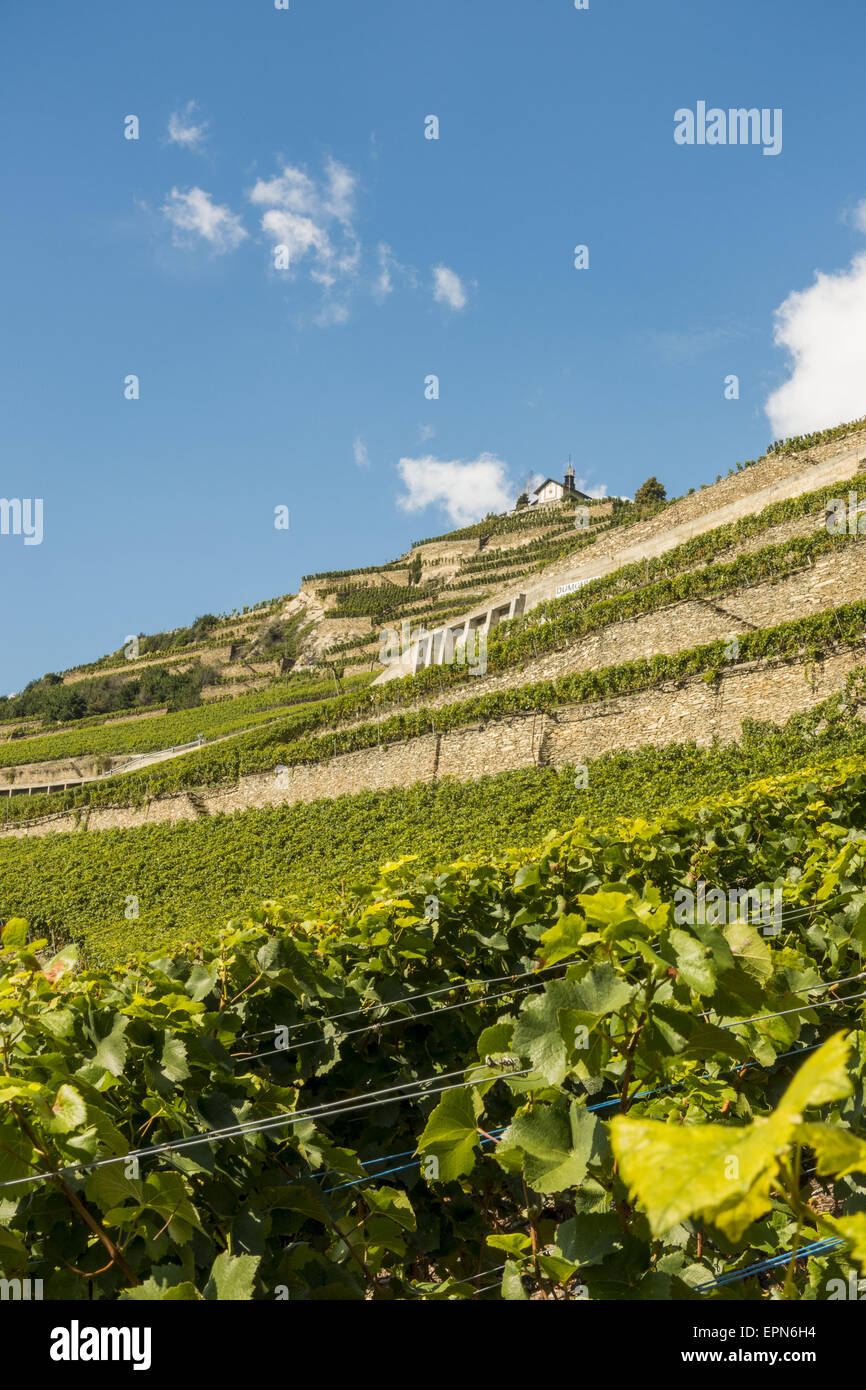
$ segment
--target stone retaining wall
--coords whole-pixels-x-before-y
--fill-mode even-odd
[[[243,777],[236,786],[195,789],[164,796],[141,808],[99,808],[78,814],[62,814],[0,832],[17,837],[87,829],[100,830],[193,819],[203,814],[233,813],[251,808],[312,801],[372,789],[386,789],[450,777],[468,781],[511,769],[585,762],[613,749],[633,750],[646,745],[693,741],[707,747],[715,738],[727,743],[740,738],[743,717],[780,723],[843,690],[848,674],[864,660],[865,643],[856,648],[840,650],[818,663],[768,661],[733,667],[711,682],[696,677],[600,702],[564,707],[551,714],[518,715],[441,733],[434,732],[391,745],[339,755],[325,762],[293,768],[288,772]]]

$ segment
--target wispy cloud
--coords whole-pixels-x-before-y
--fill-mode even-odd
[[[816,272],[814,283],[806,289],[792,292],[775,312],[774,342],[790,354],[790,378],[769,396],[765,409],[776,437],[809,432],[866,414],[866,252],[857,253],[848,268],[834,273]],[[866,232],[866,200],[856,208],[852,221],[861,230]]]
[[[329,292],[357,275],[362,247],[355,231],[357,177],[345,166],[329,158],[322,177],[316,180],[300,167],[285,164],[281,173],[270,180],[259,179],[248,195],[251,202],[262,210],[261,228],[274,247],[282,251],[285,261],[279,268],[293,277],[306,269],[310,278]]]
[[[234,250],[248,236],[239,219],[228,207],[216,204],[209,193],[196,186],[184,193],[173,187],[168,200],[161,209],[172,228],[172,238],[176,245],[189,249],[197,247],[204,241],[218,255]]]
[[[413,266],[402,263],[385,239],[365,248],[357,228],[360,181],[356,172],[330,156],[318,172],[301,165],[281,161],[272,177],[259,177],[244,195],[257,215],[261,233],[270,245],[275,278],[318,292],[300,315],[322,326],[347,323],[354,300],[364,295],[381,304],[400,288],[433,293],[434,300],[459,313],[468,303],[468,288],[456,271],[441,263],[432,268],[432,283]],[[196,186],[185,191],[174,187],[160,210],[170,225],[174,244],[190,249],[206,244],[218,255],[235,249],[248,235],[241,218],[229,206],[217,204],[210,193]],[[170,142],[188,149],[199,149],[205,138],[208,123],[196,119],[196,104],[190,101],[184,109],[172,113],[167,129]]]
[[[194,101],[190,101],[182,111],[172,113],[169,118],[167,131],[169,142],[190,150],[197,151],[201,149],[207,136],[208,126],[207,121],[197,122],[194,118],[194,113],[199,109]]]
[[[367,447],[362,438],[359,436],[355,438],[353,449],[355,462],[358,467],[366,469],[370,467],[370,459]]]
[[[434,300],[445,303],[455,311],[461,311],[467,304],[467,295],[463,283],[458,275],[453,270],[441,264],[434,267]]]
[[[416,512],[434,504],[443,509],[457,527],[479,520],[490,511],[498,513],[511,509],[516,493],[505,462],[491,453],[482,453],[476,460],[443,461],[431,456],[416,458],[401,458],[397,467],[407,492],[396,498],[397,505],[406,512]]]
[[[379,273],[374,288],[374,292],[378,298],[386,298],[394,289],[394,272],[398,265],[391,247],[382,241],[377,248],[377,255],[379,267]]]
[[[599,499],[608,497],[608,489],[606,484],[592,484],[589,480],[584,477],[575,477],[575,488],[589,497]]]
[[[866,232],[866,199],[859,202],[852,207],[847,207],[843,209],[840,215],[840,220],[843,224],[852,226],[859,231]]]
[[[640,337],[653,354],[667,363],[676,364],[711,352],[742,335],[743,330],[728,324],[715,324],[705,327],[651,330]]]
[[[330,298],[325,300],[315,317],[316,324],[323,327],[342,325],[348,322],[350,317],[350,310],[348,302]]]

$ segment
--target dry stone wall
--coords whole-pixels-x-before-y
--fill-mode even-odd
[[[714,558],[717,563],[728,563],[740,556],[754,553],[765,547],[778,544],[786,540],[807,537],[824,528],[825,516],[822,510],[768,527],[758,534],[739,541],[716,554]]]
[[[243,679],[244,677],[255,676],[266,677],[268,681],[273,679],[281,674],[281,664],[279,660],[264,660],[252,659],[248,661],[237,661],[223,666],[220,671],[220,675],[231,680]]]
[[[0,742],[10,741],[10,737],[13,730],[24,729],[30,731],[39,731],[42,727],[42,721],[38,719],[19,719],[0,724]]]
[[[854,601],[866,599],[866,542],[857,542],[784,579],[745,588],[713,598],[683,600],[642,616],[611,624],[561,649],[535,658],[528,665],[512,668],[498,675],[473,677],[456,686],[445,686],[439,695],[428,695],[409,708],[438,708],[461,699],[583,671],[594,670],[660,654],[672,655],[681,650],[816,613]]]
[[[265,687],[270,684],[272,678],[268,676],[254,677],[250,676],[247,680],[234,680],[224,684],[204,686],[201,691],[201,697],[204,702],[211,702],[228,698],[241,694],[246,694]]]
[[[811,462],[806,455],[769,457],[750,469],[690,497],[686,497],[649,520],[605,533],[581,555],[563,557],[540,572],[536,580],[530,575],[490,593],[484,604],[488,609],[501,606],[519,592],[525,593],[525,612],[555,596],[558,584],[608,575],[625,565],[659,556],[673,548],[716,527],[753,515],[768,505],[828,486],[839,486],[841,491],[857,473],[866,451],[866,433],[849,436],[842,445],[826,445],[827,458]],[[409,672],[412,655],[406,654],[400,663],[384,670],[375,682],[380,685]],[[474,611],[469,598],[461,615],[467,617]],[[461,620],[454,614],[452,626]]]
[[[558,711],[549,718],[539,761],[556,766],[585,760],[615,749],[636,749],[649,744],[691,741],[707,747],[715,738],[726,744],[741,738],[743,718],[781,722],[841,692],[851,671],[864,660],[863,646],[857,651],[841,651],[816,664],[794,663],[753,663],[729,671],[710,683],[697,678],[592,706],[588,705]]]
[[[126,659],[119,665],[88,672],[79,670],[66,672],[62,678],[62,684],[71,684],[99,678],[120,676],[124,679],[133,679],[143,669],[158,666],[169,667],[173,673],[180,673],[200,662],[205,665],[222,664],[228,661],[233,644],[228,644],[191,648],[189,653],[171,653],[161,656],[157,654]]]
[[[682,680],[607,701],[563,708],[549,715],[516,716],[444,733],[431,733],[399,744],[345,754],[283,774],[248,777],[231,787],[204,788],[160,798],[142,808],[100,808],[77,814],[62,813],[3,831],[15,836],[132,826],[323,798],[450,777],[466,780],[514,768],[584,761],[611,750],[690,740],[702,744],[739,738],[744,717],[780,722],[841,690],[848,674],[864,657],[864,645],[835,652],[819,664],[775,661],[730,667],[714,681]],[[687,600],[643,617],[612,625],[559,652],[547,654],[525,668],[468,683],[423,703],[435,705],[508,686],[677,650],[866,597],[865,551],[857,543],[777,583],[756,585],[713,600]],[[836,483],[843,489],[862,469],[866,448],[866,431],[796,456],[777,455],[677,503],[649,521],[603,535],[581,563],[567,557],[548,569],[529,599],[545,597],[559,579],[608,573],[636,559],[657,555],[713,527],[754,513],[770,503]],[[789,536],[810,534],[821,520],[805,516],[737,545],[723,555],[727,560]],[[420,548],[426,566],[435,559],[445,567],[479,550],[478,539],[435,543]],[[242,681],[275,673],[277,662],[227,665],[224,673]],[[179,670],[198,657],[227,661],[229,647],[215,647],[188,656],[176,655],[167,662]],[[78,758],[69,768],[80,773],[88,760]],[[64,681],[80,679],[86,672],[68,672]],[[119,669],[130,672],[141,666],[131,661]],[[166,664],[158,655],[141,664]],[[50,765],[53,780],[59,776],[57,763]]]
[[[22,764],[0,769],[0,785],[42,785],[49,783],[75,782],[98,775],[103,770],[117,763],[122,759],[93,755],[82,755],[78,757]]]
[[[706,747],[715,739],[728,743],[740,737],[744,717],[781,722],[843,690],[847,676],[866,657],[866,644],[832,653],[819,663],[769,661],[731,667],[710,683],[694,677],[600,702],[565,707],[550,714],[519,715],[441,733],[434,732],[396,744],[339,755],[323,763],[297,767],[279,776],[273,773],[242,778],[236,786],[198,789],[162,797],[141,808],[97,808],[88,813],[64,814],[0,831],[15,837],[175,822],[210,815],[331,798],[371,789],[387,789],[449,777],[467,781],[511,769],[585,762],[613,749],[636,749],[644,745],[691,741]]]
[[[321,645],[323,650],[352,637],[369,635],[372,630],[372,619],[368,617],[339,617],[322,619],[317,628],[317,639]]]
[[[576,564],[574,558],[558,561],[545,572],[545,577],[573,571],[576,577],[607,573],[631,561],[656,556],[715,527],[755,514],[768,505],[836,484],[840,484],[840,495],[844,495],[844,488],[857,473],[866,451],[865,433],[847,437],[842,445],[826,445],[826,458],[812,460],[806,455],[771,456],[749,469],[703,491],[681,500],[649,520],[601,536],[586,559]]]
[[[164,705],[146,709],[136,713],[114,716],[105,721],[105,727],[113,727],[117,725],[139,722],[148,719],[161,717],[167,714],[169,706]]]
[[[373,570],[356,573],[343,572],[320,579],[311,579],[306,582],[304,587],[320,597],[336,588],[376,586],[391,584],[396,587],[407,587],[409,583],[409,573],[408,569],[392,569]]]

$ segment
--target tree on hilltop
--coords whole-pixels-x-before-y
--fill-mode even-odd
[[[651,505],[663,502],[667,499],[666,489],[653,474],[636,490],[634,497],[634,505]]]

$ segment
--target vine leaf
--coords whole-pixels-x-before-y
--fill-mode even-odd
[[[846,1068],[851,1042],[850,1038],[841,1033],[836,1033],[803,1063],[782,1097],[779,1108],[793,1116],[810,1106],[820,1106],[850,1095],[853,1089]]]
[[[76,945],[70,944],[52,958],[46,965],[42,973],[53,985],[66,972],[75,968],[78,963],[79,953]]]
[[[816,1170],[819,1175],[833,1174],[840,1176],[853,1171],[866,1171],[866,1143],[848,1130],[824,1124],[806,1123],[798,1127],[797,1140],[815,1151],[817,1160]]]
[[[65,1134],[84,1125],[87,1119],[87,1109],[81,1094],[72,1086],[65,1083],[59,1089],[52,1109],[53,1115],[50,1126],[53,1132]]]
[[[556,1232],[556,1250],[567,1260],[581,1267],[599,1264],[609,1255],[621,1249],[623,1244],[623,1233],[618,1215],[612,1211],[599,1213],[581,1214],[580,1218],[572,1217],[561,1223]]]
[[[684,982],[697,993],[704,995],[712,995],[716,985],[716,977],[709,948],[682,930],[675,928],[669,932],[669,941],[674,953],[677,969]]]
[[[580,1184],[585,1176],[598,1126],[596,1116],[573,1101],[567,1110],[564,1102],[560,1101],[553,1105],[538,1106],[530,1113],[519,1114],[508,1128],[497,1148],[496,1156],[509,1170],[512,1166],[510,1159],[520,1157],[523,1174],[530,1188],[544,1194],[558,1192]]]
[[[4,949],[19,950],[25,950],[27,944],[28,924],[26,920],[22,918],[12,917],[4,926],[0,935]]]
[[[252,1299],[255,1276],[259,1260],[259,1256],[243,1255],[234,1256],[227,1252],[223,1252],[215,1258],[204,1293],[206,1299],[224,1301],[248,1301]]]
[[[445,1093],[431,1114],[418,1143],[418,1150],[438,1159],[438,1181],[447,1182],[468,1174],[475,1165],[475,1147],[479,1141],[477,1122],[484,1107],[472,1087]]]
[[[848,1243],[850,1252],[854,1260],[860,1265],[861,1269],[866,1269],[866,1213],[860,1212],[853,1215],[840,1218],[822,1217],[822,1227],[829,1227],[833,1233],[842,1238]]]
[[[848,1042],[838,1033],[803,1064],[771,1116],[740,1127],[713,1124],[676,1127],[656,1121],[617,1117],[610,1124],[612,1146],[623,1180],[645,1209],[654,1235],[662,1234],[690,1216],[699,1214],[714,1222],[730,1239],[737,1239],[750,1223],[770,1207],[770,1191],[780,1158],[796,1134],[804,1109],[844,1097],[852,1091],[846,1068]]]
[[[762,983],[772,975],[773,968],[771,954],[766,941],[760,936],[759,931],[755,926],[744,922],[736,921],[723,926],[722,931],[738,964],[747,972]]]
[[[550,966],[570,956],[579,954],[582,947],[600,939],[597,933],[588,933],[586,920],[577,914],[564,912],[551,927],[543,933],[540,939],[543,950],[542,959],[545,964]]]
[[[93,1065],[105,1069],[114,1077],[121,1076],[127,1059],[129,1046],[124,1036],[130,1020],[120,1014],[114,1014],[111,1031],[99,1041],[95,1054],[92,1060]]]
[[[185,1044],[176,1036],[170,1034],[166,1036],[161,1058],[161,1072],[171,1082],[178,1083],[188,1078],[191,1074],[187,1062],[187,1050]]]
[[[502,1279],[502,1296],[507,1301],[528,1301],[528,1296],[523,1286],[519,1268],[513,1261],[509,1260],[506,1264]]]
[[[154,1267],[151,1276],[136,1287],[123,1290],[118,1297],[123,1301],[201,1301],[201,1295],[193,1283],[183,1277],[183,1272],[180,1268],[172,1266]]]
[[[486,1245],[495,1249],[500,1249],[510,1254],[520,1255],[529,1251],[531,1247],[531,1241],[529,1236],[522,1233],[513,1233],[511,1234],[497,1234],[486,1237]]]

